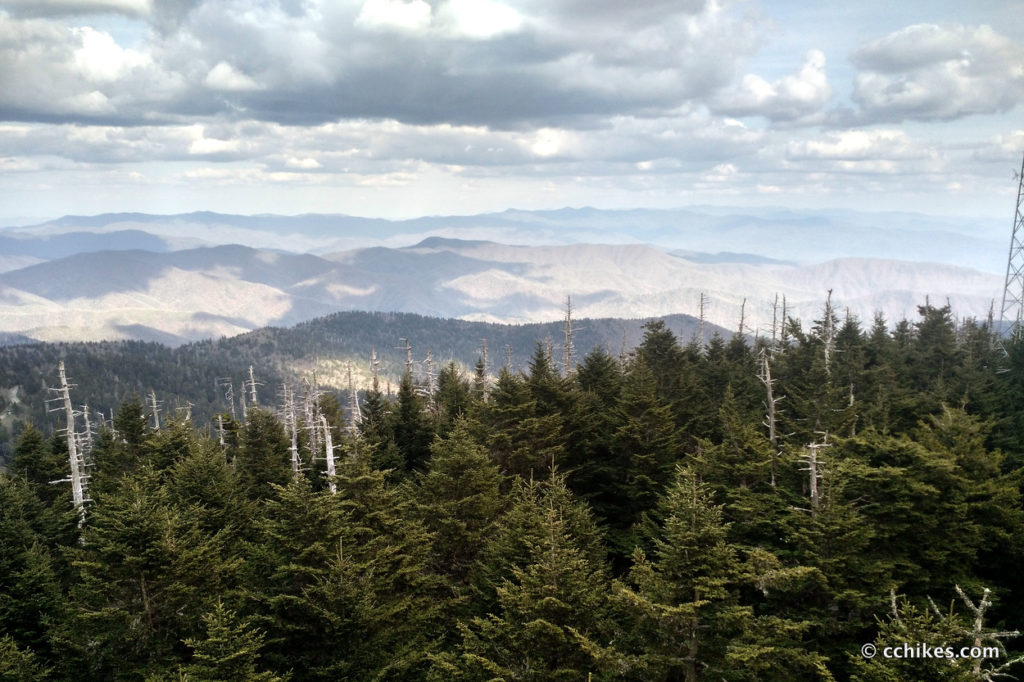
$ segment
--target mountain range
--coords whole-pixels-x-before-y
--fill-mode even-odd
[[[755,213],[706,208],[674,211],[606,211],[574,209],[391,221],[340,216],[231,216],[208,213],[162,216],[127,214],[63,218],[35,226],[0,229],[0,338],[59,340],[142,339],[176,345],[192,340],[238,334],[269,325],[286,326],[341,310],[397,311],[468,320],[515,323],[561,320],[569,296],[575,316],[633,318],[681,313],[698,316],[703,295],[705,320],[732,329],[771,334],[772,318],[779,318],[784,296],[787,314],[811,321],[819,314],[830,289],[834,307],[868,321],[878,311],[890,322],[915,315],[917,304],[948,300],[958,315],[984,318],[1001,292],[997,228],[987,223],[900,214],[763,210]]]

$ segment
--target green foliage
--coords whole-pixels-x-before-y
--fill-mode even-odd
[[[0,635],[0,682],[41,682],[49,678],[49,671],[42,666],[34,653],[30,650],[19,647],[12,637],[5,635]]]
[[[265,638],[263,633],[218,601],[213,611],[203,615],[205,637],[198,639],[187,639],[185,643],[193,650],[192,662],[182,668],[181,673],[187,678],[212,682],[277,682],[286,679],[269,672],[257,672],[257,662]]]
[[[322,346],[292,330],[269,330],[240,339],[165,351],[147,344],[60,346],[83,396],[101,406],[105,424],[95,423],[84,525],[70,504],[66,440],[41,428],[24,427],[0,482],[0,669],[7,679],[216,680],[450,679],[823,680],[984,679],[994,665],[918,666],[865,662],[854,654],[864,642],[950,641],[975,625],[976,613],[925,608],[926,598],[964,586],[970,595],[992,589],[1001,599],[983,609],[989,625],[976,636],[1008,641],[1000,663],[1013,659],[1020,643],[992,631],[1019,627],[1024,607],[1024,507],[1021,497],[1024,451],[1024,344],[1007,341],[1005,356],[985,325],[954,321],[949,309],[924,306],[918,323],[874,321],[869,331],[829,310],[806,329],[791,318],[783,341],[749,343],[740,335],[680,346],[667,324],[649,323],[633,355],[592,351],[568,377],[557,371],[546,347],[537,345],[528,370],[466,380],[463,360],[443,367],[433,397],[409,375],[396,392],[366,391],[358,435],[344,430],[345,412],[332,392],[321,401],[336,445],[336,495],[327,488],[311,431],[298,429],[304,473],[292,475],[289,438],[274,411],[252,407],[244,421],[227,418],[223,446],[203,415],[226,409],[214,377],[239,374],[262,353],[278,368]],[[0,351],[0,372],[16,377],[25,400],[42,397],[53,377],[39,367],[58,347],[38,346]],[[164,415],[157,430],[136,395],[165,379],[181,393],[156,391],[165,404],[192,402],[193,415]],[[769,443],[760,357],[770,360],[779,429]],[[369,329],[393,331],[412,317],[362,316]],[[473,356],[480,338],[453,322]],[[891,587],[907,596],[887,618]],[[260,370],[263,383],[276,382],[276,371]],[[817,447],[814,479],[807,454]],[[335,329],[338,347],[352,342]],[[526,327],[501,332],[525,337]]]

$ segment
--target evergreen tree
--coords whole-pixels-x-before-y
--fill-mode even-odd
[[[615,670],[621,667],[620,658],[605,644],[613,628],[609,622],[608,583],[602,566],[592,564],[575,541],[567,522],[552,504],[539,520],[538,536],[524,538],[527,558],[523,566],[512,565],[511,574],[497,589],[497,608],[495,613],[476,618],[461,627],[462,642],[452,654],[435,657],[434,677],[439,679],[572,680],[586,679],[589,674]]]
[[[435,397],[439,415],[439,435],[445,437],[459,419],[468,414],[472,399],[472,392],[469,382],[464,378],[455,362],[451,360],[439,373],[437,383],[437,392]]]
[[[170,501],[156,474],[143,470],[139,475],[123,478],[117,490],[98,496],[92,506],[80,547],[73,551],[80,578],[72,590],[73,619],[65,636],[76,656],[61,661],[62,666],[81,665],[81,673],[96,679],[137,679],[139,674],[165,670],[184,659],[183,639],[197,635],[200,614],[207,610],[215,596],[224,593],[234,582],[239,563],[226,551],[224,535],[205,533],[195,521],[182,514]]]
[[[658,399],[656,378],[648,367],[643,355],[639,355],[627,371],[619,401],[616,407],[618,427],[613,436],[613,447],[617,455],[616,483],[621,506],[609,516],[609,539],[615,553],[621,558],[629,557],[637,540],[632,531],[633,526],[640,521],[643,515],[654,508],[682,454],[669,406]]]
[[[523,476],[540,475],[549,469],[553,461],[558,461],[564,457],[563,419],[557,411],[547,415],[539,414],[537,400],[533,397],[529,384],[522,376],[514,375],[503,369],[491,394],[491,399],[482,412],[480,421],[488,430],[488,448],[504,473]]]
[[[728,524],[723,521],[722,508],[713,504],[710,490],[698,481],[693,471],[680,466],[674,484],[668,489],[661,512],[665,524],[653,539],[654,557],[652,561],[638,548],[628,585],[619,585],[618,596],[636,620],[633,632],[638,634],[637,666],[647,680],[747,679],[832,679],[821,656],[809,651],[801,638],[810,624],[755,613],[754,607],[743,602],[741,587],[753,583],[763,591],[799,585],[813,570],[783,568],[775,558],[763,550],[750,551],[746,558],[728,542]]]
[[[267,410],[253,407],[248,410],[248,416],[242,435],[242,444],[235,461],[242,488],[250,499],[260,499],[270,496],[273,485],[285,485],[292,477],[289,448],[290,442],[281,423],[273,413]]]
[[[68,477],[69,470],[68,455],[66,442],[61,439],[46,439],[43,435],[33,424],[28,423],[14,446],[13,456],[9,464],[10,472],[26,481],[30,485],[35,496],[48,506],[52,506],[60,499],[71,499],[66,487],[54,485],[50,482]]]
[[[434,551],[436,572],[450,577],[456,584],[464,582],[485,540],[492,531],[502,504],[499,488],[502,477],[483,448],[473,441],[465,421],[461,420],[456,422],[448,438],[434,441],[428,470],[416,478],[417,499],[422,508],[422,517],[428,530],[435,534]]]
[[[420,398],[416,393],[410,373],[405,373],[399,388],[397,403],[391,415],[390,429],[402,463],[401,470],[406,473],[423,470],[429,456],[431,443],[433,438],[433,426]]]
[[[13,638],[7,635],[0,635],[0,682],[42,682],[50,678],[49,670],[44,668],[31,650],[19,647]]]
[[[193,650],[192,662],[181,669],[186,678],[211,682],[276,682],[286,679],[269,672],[258,672],[257,664],[265,637],[263,633],[218,601],[214,609],[203,616],[206,637],[187,639],[185,643]]]
[[[0,475],[0,632],[12,637],[17,646],[43,656],[50,656],[50,625],[63,617],[63,603],[59,581],[46,544],[54,542],[53,532],[57,530],[47,517],[47,511],[34,495],[28,484],[24,481]]]

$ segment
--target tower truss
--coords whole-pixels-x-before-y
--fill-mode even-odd
[[[1022,157],[1021,171],[1018,175],[1019,184],[1013,228],[1009,252],[1007,269],[1000,318],[1000,329],[1003,336],[1009,338],[1017,338],[1022,332],[1022,313],[1024,313],[1024,210],[1024,157]]]

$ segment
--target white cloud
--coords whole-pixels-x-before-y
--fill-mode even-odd
[[[284,163],[287,167],[308,170],[322,168],[322,164],[314,158],[310,157],[301,158],[291,157]]]
[[[80,41],[80,47],[74,50],[73,61],[76,69],[89,80],[96,82],[113,82],[122,77],[132,69],[149,64],[151,61],[149,57],[135,50],[121,48],[109,34],[86,26],[71,29],[72,36]]]
[[[252,78],[240,72],[227,62],[221,60],[208,73],[203,83],[210,89],[232,92],[241,92],[259,90],[261,86]]]
[[[906,132],[898,129],[854,129],[826,133],[815,139],[793,142],[787,145],[786,158],[793,160],[816,160],[858,162],[878,162],[928,160],[936,157],[936,151],[926,143],[912,139]],[[880,168],[886,172],[892,171],[890,164]]]
[[[236,139],[228,140],[202,137],[191,142],[188,148],[188,153],[194,155],[213,155],[237,151],[240,147],[240,141]]]
[[[153,0],[4,0],[1,4],[8,6],[18,12],[39,16],[67,14],[82,14],[111,12],[125,14],[131,16],[148,16],[152,10]]]
[[[523,18],[518,11],[507,5],[493,0],[448,0],[439,11],[439,20],[449,26],[456,35],[477,39],[489,39],[503,34],[517,31],[523,25]]]
[[[872,121],[955,119],[971,115],[1009,111],[1024,102],[1024,48],[987,26],[917,24],[903,29],[863,47],[854,54],[854,61],[863,71],[856,76],[853,98],[860,105],[864,119]]]
[[[771,83],[756,75],[748,74],[743,77],[737,90],[726,92],[719,96],[714,106],[716,111],[734,116],[760,115],[772,120],[789,121],[808,118],[821,113],[833,93],[825,72],[826,60],[824,53],[819,50],[811,50],[806,55],[802,67],[796,74],[783,77]]]
[[[432,7],[424,0],[412,0],[408,2],[401,0],[366,0],[362,7],[358,16],[355,21],[356,26],[366,29],[394,29],[408,31],[415,31],[427,29],[431,22]]]

